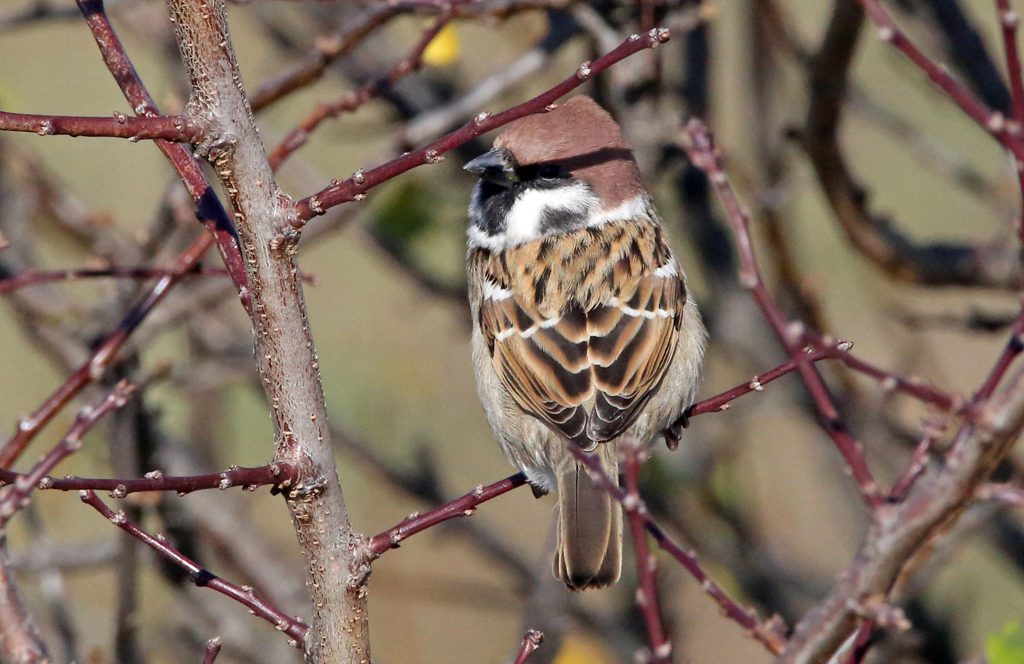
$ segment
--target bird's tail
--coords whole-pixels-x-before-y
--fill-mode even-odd
[[[590,476],[582,465],[571,463],[558,473],[557,484],[559,506],[557,542],[553,574],[573,590],[604,587],[617,581],[621,572],[622,518],[619,503]],[[597,451],[605,473],[615,482],[619,478],[614,444],[600,444]]]

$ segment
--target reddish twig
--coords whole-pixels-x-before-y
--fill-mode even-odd
[[[249,297],[243,263],[231,222],[192,155],[190,149],[179,144],[158,140],[157,144],[169,159],[198,205],[197,214],[210,231],[210,235],[203,235],[174,259],[170,269],[126,315],[115,330],[100,344],[89,360],[78,369],[28,417],[20,421],[16,432],[0,449],[0,468],[7,468],[16,460],[38,432],[83,388],[104,374],[117,352],[142,321],[184,275],[188,273],[215,241],[227,268],[240,293],[243,305],[249,308]],[[155,118],[159,113],[150,95],[143,85],[107,17],[101,0],[77,0],[110,71],[138,115]]]
[[[134,331],[170,290],[193,267],[214,242],[210,235],[204,234],[175,259],[166,276],[160,278],[144,297],[129,310],[114,331],[98,345],[88,360],[66,378],[65,382],[56,389],[31,415],[20,420],[15,433],[0,449],[0,468],[9,468],[43,427],[72,399],[86,386],[100,378],[113,361],[117,353]]]
[[[1020,17],[1011,5],[1010,0],[996,0],[997,13],[1002,33],[1007,71],[1011,92],[1013,111],[1013,119],[1017,124],[1018,132],[1024,124],[1024,81],[1018,47],[1017,32]]]
[[[463,3],[453,7],[450,2],[425,2],[414,0],[392,0],[371,5],[366,10],[332,34],[316,38],[312,49],[294,68],[261,84],[249,98],[254,111],[259,111],[291,93],[320,79],[331,63],[346,55],[372,33],[398,15],[413,12],[451,12],[459,18],[505,18],[512,14],[528,10],[559,9],[569,4],[569,0],[503,0],[496,2],[481,2]]]
[[[981,385],[971,400],[971,408],[974,408],[992,395],[1015,360],[1024,349],[1024,308],[1022,308],[1013,326],[1010,337],[1004,349]]]
[[[249,311],[250,299],[244,265],[231,218],[224,209],[210,185],[200,165],[194,157],[190,146],[160,140],[155,143],[172,164],[197,206],[197,216],[210,233],[238,291],[243,306]],[[99,48],[103,60],[137,116],[152,118],[160,115],[156,104],[141,80],[111,24],[104,8],[103,0],[76,0]]]
[[[735,195],[723,171],[710,133],[700,120],[694,119],[688,123],[685,133],[687,150],[694,164],[705,172],[715,187],[725,210],[736,241],[740,261],[739,274],[741,284],[748,289],[797,368],[822,420],[822,424],[844,459],[868,508],[874,510],[883,503],[881,492],[863,456],[863,446],[847,429],[839,414],[828,388],[803,349],[802,344],[807,331],[802,323],[789,321],[764,285],[755,256],[749,229],[750,221]]]
[[[371,100],[390,90],[399,80],[420,69],[423,63],[423,53],[436,36],[449,22],[453,15],[453,7],[441,12],[436,20],[422,35],[413,49],[384,75],[368,83],[359,89],[346,94],[334,102],[320,104],[287,135],[270,154],[268,159],[272,168],[276,171],[287,158],[307,142],[310,135],[326,120],[337,116],[344,112],[352,112]]]
[[[80,494],[81,500],[95,509],[119,528],[155,550],[158,554],[188,572],[191,582],[199,587],[208,587],[246,606],[252,614],[264,619],[289,637],[291,646],[300,647],[309,627],[299,619],[291,617],[265,601],[250,586],[238,586],[220,578],[196,563],[169,544],[162,535],[152,536],[126,517],[123,511],[113,512],[92,490],[82,490]]]
[[[633,540],[639,586],[636,592],[635,601],[644,619],[650,647],[650,661],[654,664],[671,664],[672,645],[666,634],[660,610],[657,583],[657,558],[650,553],[648,544],[646,527],[639,509],[627,512],[627,519]],[[639,440],[633,438],[620,441],[619,449],[625,456],[625,471],[626,499],[640,505],[639,478],[642,449]]]
[[[1015,507],[1024,507],[1024,488],[1017,484],[1003,483],[988,483],[980,486],[976,493],[976,498],[980,500],[993,501]]]
[[[530,100],[496,115],[481,113],[467,124],[427,145],[365,172],[361,170],[346,180],[333,182],[330,186],[296,203],[297,217],[295,223],[301,227],[308,220],[335,206],[362,198],[366,191],[413,168],[441,161],[444,154],[478,136],[524,116],[541,112],[548,106],[598,73],[629,56],[668,41],[670,34],[666,28],[656,28],[643,35],[632,35],[618,47],[592,62],[582,64],[574,75]]]
[[[38,487],[49,472],[61,461],[81,448],[84,435],[92,429],[103,417],[124,405],[134,392],[135,386],[123,380],[96,405],[83,408],[79,413],[67,433],[57,445],[41,458],[29,472],[24,474],[11,473],[11,482],[1,481],[12,486],[0,500],[0,531],[14,514],[28,505],[30,493]]]
[[[1024,82],[1021,77],[1021,67],[1017,48],[1016,29],[1018,21],[1016,13],[1010,8],[1008,0],[995,0],[1003,35],[1012,98],[1013,122],[1008,122],[1002,113],[989,108],[975,96],[969,89],[954,78],[945,67],[941,66],[922,53],[899,28],[878,0],[858,0],[868,15],[877,26],[880,38],[892,45],[914,64],[973,120],[996,139],[1000,144],[1014,156],[1020,194],[1024,207],[1024,141],[1021,134],[1024,117]],[[1024,243],[1024,224],[1019,216],[1018,221],[1018,236]]]
[[[25,114],[0,111],[0,130],[35,133],[42,136],[53,135],[126,138],[132,141],[157,139],[174,142],[197,143],[203,138],[204,128],[192,117],[180,116],[138,117],[115,112],[113,117],[89,117]]]
[[[901,475],[894,483],[887,500],[894,503],[902,502],[909,493],[917,479],[921,476],[926,468],[935,441],[943,430],[943,425],[932,422],[926,422],[923,434],[912,455],[910,462]]]
[[[108,268],[78,268],[62,270],[34,271],[25,271],[0,280],[0,294],[6,294],[22,288],[56,282],[95,278],[148,279],[174,276],[172,272],[165,268],[139,267],[112,267]],[[227,276],[227,270],[223,268],[210,268],[197,263],[179,276]]]
[[[144,478],[134,479],[110,478],[85,478],[70,476],[56,478],[37,473],[23,474],[0,468],[0,485],[20,485],[27,484],[41,490],[70,491],[90,490],[108,491],[111,498],[123,498],[131,493],[170,491],[183,495],[196,491],[217,489],[224,490],[235,487],[251,491],[260,486],[270,485],[282,490],[291,488],[298,479],[297,469],[289,463],[274,463],[258,467],[233,467],[221,472],[188,476],[166,476],[159,470],[147,473]]]
[[[886,392],[899,392],[915,398],[923,403],[933,406],[945,412],[957,411],[963,404],[963,399],[952,395],[927,384],[915,377],[907,378],[876,366],[850,353],[854,343],[846,341],[835,341],[821,336],[809,329],[804,328],[804,334],[810,346],[824,352],[826,356],[839,360],[848,368],[876,380]]]
[[[222,647],[222,640],[219,635],[208,640],[204,648],[204,655],[203,664],[213,664],[218,656]]]
[[[295,91],[320,79],[331,63],[345,55],[374,31],[405,10],[399,3],[378,3],[368,8],[353,20],[347,22],[337,31],[330,35],[316,38],[311,52],[303,58],[294,68],[263,83],[250,95],[250,101],[253,111],[259,111]]]
[[[778,615],[763,623],[753,609],[745,609],[729,596],[724,589],[711,579],[700,565],[694,552],[685,550],[670,538],[651,517],[643,501],[635,496],[631,496],[606,474],[597,456],[586,452],[574,445],[569,445],[569,450],[574,456],[612,497],[619,502],[628,517],[634,514],[643,522],[646,529],[654,538],[660,548],[677,560],[684,569],[700,584],[702,588],[719,606],[722,614],[745,628],[750,635],[774,654],[781,653],[787,642],[782,635],[785,629]]]
[[[98,278],[135,279],[143,280],[168,277],[209,276],[229,276],[227,269],[205,266],[197,263],[178,275],[168,268],[145,267],[76,268],[61,270],[24,271],[0,280],[0,294],[6,294],[22,288],[56,282]],[[317,280],[312,274],[301,273],[301,277],[306,283],[315,284]]]
[[[824,360],[838,360],[848,367],[875,379],[886,389],[905,393],[948,412],[956,410],[958,400],[946,393],[913,379],[906,379],[883,369],[878,368],[849,353],[852,343],[847,341],[829,341],[816,337],[804,350],[806,362],[815,363]],[[693,404],[673,426],[681,425],[686,419],[713,412],[728,410],[732,401],[751,392],[759,392],[769,383],[798,369],[798,362],[792,359],[754,377],[750,381]]]
[[[989,108],[964,85],[955,79],[949,71],[924,55],[899,27],[878,0],[857,0],[878,28],[878,35],[881,40],[892,45],[917,67],[974,121],[982,128],[993,136],[1020,161],[1024,161],[1024,145],[1010,132],[1003,114]]]
[[[513,664],[524,664],[539,647],[543,643],[544,635],[541,631],[534,629],[530,629],[523,635],[522,643]]]
[[[527,483],[525,474],[521,472],[487,486],[479,485],[472,491],[456,499],[422,514],[414,513],[395,526],[370,538],[366,547],[366,557],[368,561],[374,560],[390,549],[398,548],[403,541],[409,537],[453,518],[472,515],[477,506],[521,486]]]

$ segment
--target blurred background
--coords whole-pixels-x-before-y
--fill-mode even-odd
[[[623,62],[584,87],[621,120],[712,333],[702,396],[747,382],[786,358],[737,279],[731,237],[704,179],[676,145],[684,119],[696,113],[711,124],[740,197],[751,210],[761,265],[787,311],[825,333],[854,341],[858,356],[961,395],[976,389],[1001,349],[1018,303],[1019,267],[1010,255],[1018,196],[1011,166],[992,140],[865,27],[846,1],[493,2],[515,10],[456,20],[430,44],[422,68],[353,112],[325,122],[280,170],[280,184],[296,199],[433,139],[483,110],[497,112],[544,90],[631,33],[659,24],[673,28],[672,42]],[[497,449],[476,397],[468,346],[469,319],[464,297],[465,211],[473,181],[460,165],[488,147],[488,135],[433,165],[414,170],[311,223],[301,244],[300,267],[316,281],[305,288],[347,500],[356,529],[368,533],[513,472]],[[795,376],[734,402],[728,412],[694,418],[675,453],[658,446],[643,471],[644,495],[660,520],[742,604],[795,623],[849,562],[868,525],[858,494]],[[511,662],[525,627],[540,627],[549,637],[531,661],[565,664],[630,661],[644,642],[643,624],[633,605],[636,573],[627,559],[622,582],[608,590],[571,596],[550,576],[553,502],[522,489],[482,506],[474,516],[430,530],[375,562],[370,588],[372,649],[377,662]],[[77,496],[44,491],[11,526],[9,540],[22,588],[60,661],[197,662],[206,638],[224,636],[223,662],[299,661],[277,633],[219,595],[193,587],[78,501]],[[182,473],[264,464],[272,457],[272,428],[256,377],[249,326],[226,278],[200,276],[181,284],[139,329],[111,377],[149,381],[138,399],[89,436],[85,448],[58,468],[59,474],[132,477],[155,468]],[[11,245],[0,253],[2,273],[101,265],[163,265],[202,229],[165,159],[146,141],[0,135],[0,231]],[[913,629],[884,637],[869,661],[951,663],[992,653],[1024,620],[1024,526],[1018,513],[976,506],[936,555],[900,592]],[[263,490],[134,497],[126,506],[151,531],[164,531],[214,572],[250,584],[291,612],[308,618],[301,560],[284,503]],[[127,310],[146,284],[129,280],[81,280],[13,291],[1,313],[0,423],[8,432],[41,402]],[[130,113],[73,4],[62,0],[9,0],[0,7],[0,109],[21,112],[103,116]],[[350,25],[374,3],[255,0],[230,6],[231,31],[248,91],[296,65],[321,40]],[[913,38],[996,108],[1008,108],[995,16],[989,2],[903,0],[888,4]],[[433,19],[418,10],[391,20],[329,66],[322,79],[269,106],[256,116],[269,149],[314,108],[383,75],[407,54]],[[898,477],[932,411],[836,367],[822,367],[847,419],[884,487]],[[658,583],[677,662],[734,664],[768,662],[772,657],[719,609],[679,567],[662,556]],[[163,113],[180,113],[188,92],[162,1],[107,0],[112,21]],[[843,32],[853,33],[848,93],[837,114],[821,119],[822,93],[848,75],[821,46],[840,48]],[[22,463],[30,463],[58,439],[78,407],[70,407],[44,432]],[[985,256],[991,271],[977,277],[954,269],[965,254]]]

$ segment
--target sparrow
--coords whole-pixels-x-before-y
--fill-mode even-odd
[[[571,589],[599,588],[616,582],[621,572],[622,516],[619,504],[571,455],[569,444],[597,455],[607,476],[618,482],[617,440],[628,434],[649,445],[694,401],[707,335],[678,260],[674,257],[632,152],[613,118],[589,97],[576,96],[546,112],[512,121],[496,138],[492,150],[468,162],[464,169],[478,176],[469,208],[467,270],[473,327],[472,348],[478,391],[487,419],[505,455],[525,473],[536,494],[556,491],[558,511],[554,574]]]

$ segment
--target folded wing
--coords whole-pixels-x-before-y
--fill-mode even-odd
[[[618,275],[608,297],[585,303],[569,299],[556,315],[547,318],[535,307],[530,307],[504,283],[490,283],[482,299],[479,323],[499,378],[519,406],[586,450],[621,435],[635,420],[662,381],[676,346],[686,298],[685,288],[672,262],[652,271],[630,271]]]

